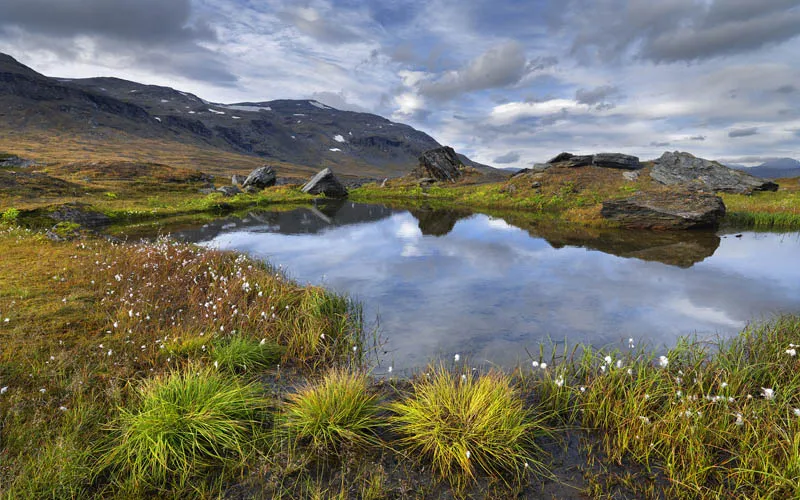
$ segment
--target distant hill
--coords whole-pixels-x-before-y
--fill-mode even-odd
[[[342,174],[377,177],[401,175],[411,171],[423,151],[441,146],[434,138],[405,124],[394,122],[374,114],[337,110],[314,100],[282,100],[225,104],[208,102],[193,94],[170,88],[143,84],[110,77],[79,79],[50,78],[38,73],[5,54],[0,54],[0,135],[23,137],[27,134],[70,136],[78,145],[89,143],[96,147],[106,141],[119,149],[123,148],[130,137],[145,140],[236,154],[311,168],[330,166]],[[464,163],[488,172],[496,170],[463,157]]]
[[[729,167],[745,171],[757,177],[774,179],[785,178],[800,177],[800,161],[790,158],[775,158],[767,161],[755,167],[746,167],[742,165],[728,164]]]

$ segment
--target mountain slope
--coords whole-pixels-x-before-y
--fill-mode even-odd
[[[767,161],[755,167],[733,166],[733,168],[745,171],[757,177],[774,179],[785,178],[800,177],[800,161],[790,158],[775,158]]]
[[[407,125],[393,122],[377,115],[337,110],[312,100],[283,100],[228,104],[210,103],[192,94],[165,87],[147,85],[114,78],[64,79],[48,78],[19,63],[9,56],[0,54],[0,129],[16,136],[52,132],[101,145],[106,141],[113,142],[129,138],[230,153],[313,169],[323,166],[331,166],[342,174],[379,177],[405,174],[413,168],[422,152],[440,146],[432,137]]]

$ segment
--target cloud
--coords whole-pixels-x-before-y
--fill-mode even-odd
[[[64,66],[67,62],[103,64],[146,67],[159,72],[183,76],[191,80],[209,81],[221,85],[231,85],[238,80],[219,55],[204,45],[217,42],[216,32],[207,21],[196,15],[190,0],[161,1],[156,0],[5,0],[0,5],[0,34],[7,45],[26,53],[36,51],[54,54]]]
[[[517,42],[512,41],[492,48],[482,54],[460,69],[447,72],[436,80],[420,82],[419,91],[423,96],[438,100],[446,100],[454,98],[463,93],[486,89],[510,86],[519,82],[526,73],[528,65],[523,46]]]
[[[573,40],[573,53],[606,61],[622,59],[629,56],[659,63],[686,61],[700,61],[722,56],[728,56],[756,50],[769,45],[780,44],[800,35],[800,11],[795,0],[721,0],[702,2],[691,0],[660,0],[656,3],[649,0],[572,0],[562,14],[559,30],[579,33]]]
[[[301,32],[319,41],[334,44],[341,44],[359,41],[360,37],[357,32],[344,23],[338,22],[332,9],[326,12],[322,12],[314,7],[299,7],[295,6],[279,13],[279,18],[293,25]]]
[[[729,137],[734,138],[744,137],[756,135],[758,134],[758,127],[751,127],[749,128],[737,129],[731,130],[728,134]]]
[[[774,90],[776,91],[775,92],[782,94],[792,94],[798,91],[797,87],[796,86],[787,84],[788,85],[783,85]]]
[[[598,105],[603,103],[607,103],[609,98],[619,93],[619,87],[608,85],[597,87],[591,89],[581,88],[576,91],[575,98],[578,103],[590,105]]]
[[[693,136],[689,137],[689,140],[694,141],[704,141],[706,140],[706,136],[700,135],[695,135],[697,136]]]
[[[326,105],[340,110],[360,112],[366,112],[366,109],[356,104],[349,102],[346,95],[343,91],[338,92],[322,91],[320,92],[315,92],[310,95],[310,99],[315,100]]]
[[[509,164],[518,162],[520,160],[520,156],[519,152],[512,151],[500,156],[499,156],[494,159],[494,163],[499,164]]]
[[[656,142],[654,141],[649,144],[652,147],[660,148],[669,146],[672,144],[669,142]]]

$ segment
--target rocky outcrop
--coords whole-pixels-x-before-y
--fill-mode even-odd
[[[641,194],[626,199],[606,201],[602,204],[601,215],[605,218],[620,223],[623,227],[635,229],[683,229],[712,228],[718,226],[720,220],[725,214],[725,207],[723,202],[719,197],[708,194],[664,192]]]
[[[335,198],[342,198],[348,195],[347,189],[336,177],[330,168],[326,168],[314,176],[311,180],[302,187],[302,192],[310,194],[323,194],[328,197]]]
[[[247,177],[242,184],[243,189],[244,188],[252,187],[258,189],[263,189],[275,185],[277,178],[274,169],[270,166],[265,165],[252,171]]]
[[[779,188],[776,183],[750,175],[744,172],[728,168],[720,163],[699,158],[685,152],[665,152],[660,158],[656,160],[650,174],[655,181],[667,185],[683,185],[691,189],[744,194],[750,194],[756,191],[775,191]]]
[[[217,188],[217,192],[221,192],[224,196],[228,197],[236,195],[242,193],[242,191],[236,186],[224,186]]]
[[[231,184],[235,186],[241,186],[244,181],[245,181],[246,177],[239,175],[234,174],[231,178]]]
[[[412,175],[419,178],[432,178],[438,181],[447,181],[454,182],[460,178],[462,174],[462,164],[453,148],[446,146],[425,151],[419,158],[419,165],[412,171]]]
[[[629,170],[636,170],[642,168],[638,157],[617,153],[599,153],[592,155],[574,155],[570,153],[564,152],[546,162],[549,164],[561,164],[568,167],[575,168],[587,166],[595,166],[605,168],[611,168]]]
[[[0,167],[7,167],[26,168],[37,165],[34,161],[26,159],[20,158],[19,156],[13,155],[4,154],[0,153]]]
[[[100,227],[108,224],[112,221],[108,216],[102,213],[94,211],[88,209],[88,205],[77,203],[69,203],[61,206],[47,215],[48,217],[59,222],[70,222],[78,224],[82,226],[91,228]]]

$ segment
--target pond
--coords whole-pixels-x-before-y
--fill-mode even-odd
[[[511,367],[529,359],[526,350],[537,354],[540,343],[562,342],[626,348],[630,337],[657,350],[672,346],[680,336],[696,334],[707,339],[735,334],[750,322],[782,312],[800,312],[800,233],[742,233],[617,231],[555,228],[511,216],[506,219],[454,211],[396,210],[380,206],[338,202],[284,212],[253,212],[244,217],[225,219],[174,234],[175,238],[222,249],[237,250],[280,266],[295,280],[323,285],[363,301],[367,319],[378,319],[382,346],[378,374],[392,366],[396,372],[422,367],[432,360],[451,359],[456,352],[473,363]]]

